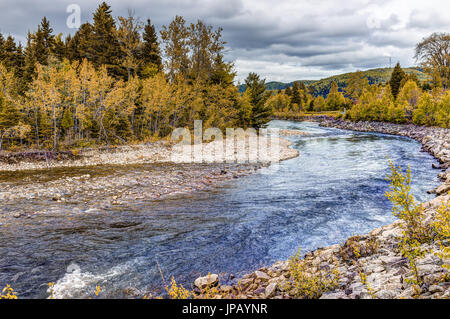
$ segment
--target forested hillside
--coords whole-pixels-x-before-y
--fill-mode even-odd
[[[337,83],[339,90],[342,92],[347,85],[349,80],[354,72],[331,76],[320,80],[299,80],[296,82],[303,82],[306,86],[310,87],[315,96],[321,95],[326,98],[333,82]],[[390,78],[393,69],[387,68],[380,68],[364,71],[361,72],[368,80],[370,84],[378,84],[380,83],[385,84]],[[279,82],[268,82],[265,87],[269,90],[283,90],[289,87],[293,88],[294,82],[287,83]],[[429,80],[429,76],[419,68],[405,68],[404,71],[408,74],[415,74],[421,82]],[[246,88],[245,84],[241,84],[239,88],[240,92],[244,92]]]

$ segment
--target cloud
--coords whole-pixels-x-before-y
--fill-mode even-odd
[[[135,14],[142,19],[150,17],[158,29],[164,24],[168,24],[175,15],[183,15],[189,23],[201,19],[215,26],[224,27],[224,37],[227,42],[227,58],[235,62],[238,77],[241,81],[250,72],[257,72],[269,80],[291,81],[301,79],[316,79],[342,72],[347,72],[361,69],[387,66],[391,56],[394,62],[398,60],[405,66],[413,65],[414,46],[424,37],[434,32],[448,32],[450,28],[450,2],[435,0],[422,1],[416,0],[349,0],[345,1],[319,0],[230,0],[224,1],[206,0],[110,0],[114,16],[125,15],[129,9],[134,10]],[[71,2],[81,6],[83,22],[92,19],[92,13],[101,1],[83,0],[42,0],[38,1],[26,0],[2,1],[0,5],[0,32],[10,34],[23,42],[28,30],[35,30],[42,17],[47,16],[56,32],[71,33],[65,23],[67,17],[66,8]]]

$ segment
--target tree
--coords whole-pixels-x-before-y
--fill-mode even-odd
[[[153,75],[162,70],[163,67],[162,64],[161,54],[159,46],[158,39],[155,28],[150,19],[148,19],[144,27],[143,38],[143,42],[140,53],[140,58],[142,62],[142,70],[141,72],[144,77],[148,77],[149,75]]]
[[[119,23],[117,32],[117,36],[123,54],[122,61],[122,65],[126,68],[127,72],[128,80],[135,74],[141,63],[139,59],[139,52],[141,48],[141,38],[140,33],[143,27],[141,22],[133,16],[133,15],[130,11],[128,17],[118,17]]]
[[[450,33],[433,33],[432,35],[426,38],[416,46],[416,50],[415,55],[416,61],[420,61],[423,68],[431,75],[435,72],[438,74],[444,88],[450,88]]]
[[[278,94],[270,96],[266,103],[268,107],[272,109],[277,112],[286,112],[290,110],[291,102],[289,96],[286,95],[281,93],[278,93]]]
[[[18,125],[20,118],[20,114],[18,109],[13,101],[8,101],[1,91],[0,94],[0,151],[2,148],[4,138],[10,135],[14,127]]]
[[[91,60],[96,68],[105,65],[110,73],[116,77],[120,77],[124,75],[120,60],[121,54],[121,48],[116,35],[116,25],[114,19],[111,14],[110,6],[104,2],[99,5],[93,17],[93,30],[92,41],[89,47],[93,52]]]
[[[266,92],[265,80],[261,80],[259,76],[255,73],[250,73],[246,79],[245,78],[245,83],[247,88],[246,92],[249,96],[249,100],[252,106],[249,126],[254,128],[258,128],[262,127],[270,121],[270,117],[273,111],[266,102],[271,94]]]
[[[396,99],[399,93],[401,88],[401,84],[403,79],[406,75],[402,68],[401,69],[400,63],[397,63],[392,73],[391,78],[389,82],[389,84],[391,88],[394,99]]]
[[[413,111],[416,107],[420,97],[421,93],[419,88],[416,83],[416,82],[415,82],[411,80],[405,84],[398,95],[397,100],[399,104],[403,106],[408,117],[411,117]]]
[[[358,71],[356,72],[351,74],[346,88],[345,87],[345,92],[349,98],[350,98],[354,101],[356,101],[360,96],[363,92],[363,91],[369,87],[369,82],[367,77],[365,77],[363,72],[362,71]]]
[[[93,61],[95,53],[92,46],[94,39],[94,27],[89,23],[83,23],[73,37],[69,36],[66,40],[67,48],[67,52],[66,54],[69,60],[73,61],[76,60],[81,61],[84,59],[88,59],[89,61]]]
[[[165,64],[169,79],[173,82],[178,74],[180,74],[184,77],[186,77],[189,69],[189,56],[188,58],[189,49],[188,45],[189,41],[189,33],[186,27],[184,18],[180,16],[176,16],[174,20],[167,26],[163,26],[160,32],[164,45]]]
[[[321,96],[321,95],[314,99],[313,108],[313,110],[316,112],[320,112],[325,110],[326,106],[325,100],[323,96]]]
[[[301,109],[303,104],[302,93],[303,95],[303,93],[300,88],[299,82],[294,82],[292,89],[292,93],[291,100],[292,104],[296,104],[299,109]]]
[[[330,91],[327,97],[326,102],[327,110],[338,110],[344,108],[346,105],[346,100],[344,96],[338,89],[338,85],[334,82],[332,82]]]

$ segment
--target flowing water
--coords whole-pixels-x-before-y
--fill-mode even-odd
[[[172,276],[188,287],[197,276],[218,272],[226,282],[231,274],[238,275],[289,257],[301,246],[303,251],[341,242],[353,234],[361,234],[395,221],[390,211],[391,207],[384,194],[388,187],[385,177],[388,172],[387,156],[402,166],[411,165],[413,177],[413,191],[421,202],[432,198],[425,192],[438,185],[437,174],[431,167],[435,160],[429,155],[420,151],[420,144],[407,138],[370,133],[360,133],[320,127],[314,123],[303,122],[273,121],[269,126],[307,132],[309,136],[289,136],[294,148],[299,150],[300,156],[254,174],[231,181],[222,187],[158,201],[136,201],[111,209],[94,208],[95,197],[61,204],[47,199],[9,204],[1,209],[10,210],[27,205],[47,212],[32,219],[0,225],[0,285],[11,284],[23,297],[44,298],[48,296],[46,283],[57,282],[54,289],[57,297],[90,297],[98,284],[104,289],[103,297],[125,297],[131,286],[141,291],[157,291],[164,285],[161,272],[166,281]],[[62,169],[53,174],[47,173],[46,178],[57,178],[65,174],[85,173],[106,175],[113,172],[107,167],[75,169]],[[33,182],[38,173],[34,172],[19,175],[16,179]],[[145,165],[129,168],[135,171],[150,169]],[[121,173],[126,172],[127,167],[121,167]]]

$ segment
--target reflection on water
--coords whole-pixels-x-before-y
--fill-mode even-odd
[[[363,233],[394,220],[390,212],[390,203],[383,197],[388,185],[384,178],[388,170],[386,156],[403,166],[410,165],[413,173],[413,190],[420,201],[431,198],[425,192],[437,185],[436,173],[430,168],[434,160],[427,154],[420,152],[420,144],[405,138],[369,133],[359,133],[319,127],[315,124],[273,121],[270,126],[285,129],[299,129],[311,134],[307,136],[288,136],[300,153],[299,157],[282,163],[274,174],[255,174],[232,181],[219,189],[153,202],[137,201],[109,209],[98,208],[91,202],[68,203],[36,202],[36,209],[46,208],[46,213],[9,225],[0,226],[0,284],[10,283],[24,297],[46,297],[47,282],[56,282],[56,294],[67,297],[82,297],[93,293],[95,285],[101,285],[107,297],[123,297],[125,289],[132,287],[143,290],[159,289],[163,285],[158,263],[167,281],[171,276],[188,285],[198,276],[209,272],[220,273],[226,281],[229,274],[239,274],[290,256],[300,245],[304,251],[340,242],[352,234]],[[95,168],[71,169],[72,174],[108,174],[112,168]],[[127,167],[116,168],[125,174]],[[30,177],[23,173],[18,180]],[[139,166],[133,166],[132,170],[140,170]]]

